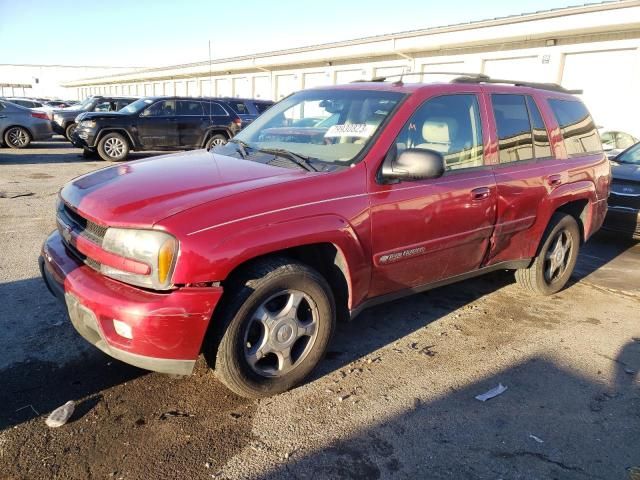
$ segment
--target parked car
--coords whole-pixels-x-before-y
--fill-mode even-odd
[[[78,117],[78,125],[72,136],[72,144],[84,149],[87,156],[96,151],[101,158],[108,161],[121,161],[126,159],[130,151],[161,150],[166,151],[192,149],[222,145],[242,128],[243,122],[241,118],[218,100],[187,97],[146,97],[130,104],[118,112],[86,113]]]
[[[640,141],[637,137],[629,133],[615,130],[601,130],[600,134],[603,147],[609,159],[612,159],[629,147]]]
[[[38,101],[26,98],[16,97],[3,97],[3,99],[14,104],[27,108],[32,108],[41,109],[45,106],[43,103]]]
[[[64,136],[70,141],[73,132],[77,126],[76,117],[86,112],[111,112],[118,111],[136,100],[137,99],[133,97],[92,96],[86,99],[81,103],[70,107],[54,111],[53,118],[53,130],[57,133]]]
[[[303,381],[324,355],[335,328],[336,318],[351,318],[369,306],[499,269],[514,269],[517,282],[532,294],[551,295],[564,287],[574,268],[580,247],[600,227],[606,213],[611,173],[595,126],[585,106],[561,87],[550,85],[522,86],[496,85],[486,76],[466,76],[448,84],[358,83],[300,91],[280,101],[223,146],[118,165],[79,177],[61,188],[57,209],[58,229],[45,241],[40,262],[46,284],[66,303],[73,325],[83,337],[111,356],[149,370],[189,375],[201,350],[225,385],[241,396],[260,397],[282,392]],[[295,119],[339,117],[322,135],[290,134]],[[173,100],[144,99],[131,105],[132,112],[165,112]],[[165,138],[164,113],[153,126],[145,125],[143,136]],[[111,113],[108,119],[129,117]]]
[[[8,101],[0,100],[0,142],[11,148],[19,149],[28,147],[31,141],[44,140],[51,138],[52,134],[51,124],[47,115],[45,112],[32,110],[13,103]]]
[[[229,109],[241,119],[243,123],[243,127],[245,127],[274,104],[274,102],[266,100],[239,98],[224,97],[222,98],[216,98],[212,100],[220,102],[228,111]]]
[[[608,212],[603,227],[604,229],[617,232],[629,237],[640,240],[640,143],[636,143],[615,157],[612,161],[612,173],[613,177],[608,205]]]

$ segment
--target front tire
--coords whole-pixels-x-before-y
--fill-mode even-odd
[[[229,302],[223,305],[221,313],[217,320],[224,330],[215,355],[215,372],[219,379],[233,392],[247,398],[261,398],[287,391],[302,382],[311,372],[323,357],[335,327],[335,301],[328,283],[317,271],[301,263],[283,258],[259,261],[236,278],[229,287]],[[211,350],[207,359],[211,365]]]
[[[112,162],[117,162],[125,160],[127,158],[130,148],[127,139],[119,133],[113,132],[112,133],[108,133],[99,141],[97,150],[100,157],[104,160]]]
[[[550,295],[556,293],[564,287],[572,274],[576,263],[580,245],[580,230],[576,221],[571,215],[556,212],[552,217],[546,230],[538,253],[530,267],[516,270],[515,275],[517,283],[525,289],[538,295]]]
[[[65,136],[67,140],[72,141],[72,135],[76,128],[77,128],[77,124],[75,123],[70,123],[65,129]]]
[[[28,147],[31,142],[31,136],[29,132],[24,127],[15,126],[10,128],[5,132],[4,137],[4,142],[9,148],[16,149],[20,149]]]
[[[221,134],[214,134],[207,142],[205,147],[207,151],[208,150],[215,147],[225,145],[228,141],[227,137],[225,135]]]

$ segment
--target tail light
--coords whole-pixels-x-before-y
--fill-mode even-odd
[[[243,126],[242,125],[242,120],[239,118],[237,118],[233,120],[234,125],[235,124],[239,127]]]
[[[43,112],[32,112],[31,115],[32,117],[47,120],[49,120],[47,113]]]

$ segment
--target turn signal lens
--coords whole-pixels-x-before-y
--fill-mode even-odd
[[[158,279],[161,284],[164,284],[168,278],[173,264],[174,254],[176,250],[175,239],[167,239],[160,248],[158,255]]]

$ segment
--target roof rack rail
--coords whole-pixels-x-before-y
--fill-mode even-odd
[[[552,83],[545,83],[521,81],[517,80],[495,79],[485,75],[480,76],[465,74],[452,80],[452,83],[479,83],[502,84],[510,84],[516,86],[520,86],[552,91],[571,94],[582,94],[584,90],[573,90],[567,89],[558,84]]]
[[[462,72],[448,72],[436,71],[434,72],[411,72],[399,74],[384,76],[375,77],[367,81],[374,82],[383,82],[391,78],[399,78],[398,83],[402,83],[402,78],[408,76],[423,75],[454,75],[467,76],[470,78],[477,78],[479,79],[484,78],[489,79],[489,77],[483,74],[468,73]],[[365,82],[368,80],[357,80],[351,83]]]

